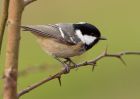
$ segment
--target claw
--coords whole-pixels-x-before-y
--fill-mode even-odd
[[[66,64],[64,64],[65,74],[69,73],[70,71],[70,67]]]
[[[69,63],[70,66],[71,64],[77,69],[78,69],[78,65],[69,58],[66,58],[66,62],[70,62]]]
[[[70,72],[70,68],[68,63],[67,65],[67,61],[68,60],[64,61],[61,60],[57,57],[54,58],[56,59],[63,64],[64,68],[67,74],[68,73]]]

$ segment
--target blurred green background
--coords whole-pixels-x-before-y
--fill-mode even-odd
[[[108,52],[113,53],[118,52],[126,50],[133,51],[140,51],[140,1],[138,0],[38,0],[26,8],[23,14],[22,20],[22,24],[50,24],[64,22],[64,23],[73,22],[73,23],[80,22],[88,22],[93,24],[97,26],[100,30],[102,34],[108,38],[108,41],[103,41],[99,42],[96,46],[86,53],[80,56],[73,58],[74,62],[79,62],[92,59],[99,55],[100,53],[104,51],[106,46],[108,45]],[[112,58],[106,58],[98,62],[97,66],[93,72],[91,71],[91,67],[84,67],[77,70],[72,70],[70,74],[64,75],[62,78],[62,87],[60,87],[57,80],[53,80],[43,85],[23,96],[19,99],[49,99],[47,98],[56,99],[103,99],[140,99],[140,56],[136,55],[129,56],[123,56],[127,64],[126,68],[118,59]],[[36,41],[36,37],[28,32],[22,32],[22,36],[21,40],[20,51],[19,71],[23,70],[30,67],[36,67],[42,64],[48,64],[48,68],[44,71],[36,72],[32,72],[24,76],[19,77],[18,84],[18,91],[53,74],[60,70],[62,67],[59,62],[58,62],[50,56],[44,53]],[[3,75],[3,70],[5,55],[6,39],[6,35],[5,35],[1,58],[0,61],[0,75]],[[2,89],[2,84],[2,80],[0,80],[0,89]],[[2,99],[2,90],[0,92],[0,99]]]

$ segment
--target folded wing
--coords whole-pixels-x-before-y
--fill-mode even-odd
[[[56,24],[54,25],[33,25],[21,26],[21,29],[22,27],[24,31],[29,31],[38,36],[46,37],[55,38],[56,40],[66,44],[66,43],[72,45],[74,45],[80,42],[81,41],[77,36],[76,34],[75,36],[75,32],[73,28],[72,24]]]

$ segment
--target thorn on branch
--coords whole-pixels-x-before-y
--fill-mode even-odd
[[[122,63],[126,66],[127,66],[127,65],[123,58],[121,57],[123,56],[118,56],[118,57]]]
[[[106,46],[106,48],[104,52],[104,55],[107,55],[108,50],[108,46]]]
[[[61,84],[61,76],[58,76],[59,85],[61,86],[62,82]]]
[[[96,63],[92,65],[92,73],[94,71],[96,64]]]

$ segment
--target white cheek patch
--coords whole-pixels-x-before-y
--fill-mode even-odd
[[[92,36],[86,35],[84,35],[84,39],[86,44],[89,45],[94,42],[97,38]]]
[[[88,45],[89,45],[94,42],[97,38],[93,36],[87,35],[82,35],[82,32],[80,30],[76,30],[76,34],[78,37],[79,38],[80,38],[82,42],[87,44]]]
[[[76,30],[76,35],[79,37],[77,38],[81,38],[80,39],[84,44],[85,42],[85,41],[81,31],[80,30]]]

